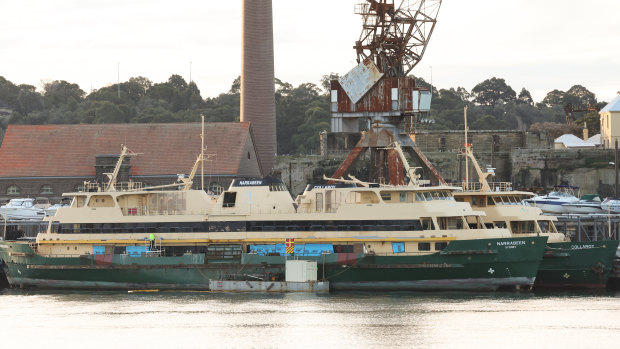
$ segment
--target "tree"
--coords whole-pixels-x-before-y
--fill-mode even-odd
[[[571,103],[575,106],[585,107],[589,105],[595,105],[597,101],[594,93],[593,93],[583,86],[581,85],[574,85],[565,93],[564,100],[565,104]]]
[[[57,81],[48,82],[43,85],[44,94],[43,95],[45,106],[47,108],[59,107],[68,103],[69,98],[72,98],[76,101],[81,102],[85,96],[85,92],[76,84],[68,82],[64,80],[55,80]]]
[[[548,133],[550,137],[555,138],[559,137],[565,134],[572,134],[581,137],[582,127],[578,126],[580,125],[572,124],[568,125],[564,123],[545,122],[543,123],[536,123],[530,126],[529,131],[544,131]]]
[[[558,106],[562,106],[564,103],[565,96],[565,92],[555,89],[551,91],[545,96],[545,97],[542,102],[543,105],[547,107]]]
[[[340,77],[340,75],[336,73],[332,72],[330,74],[324,75],[322,76],[321,80],[320,85],[326,94],[329,94],[331,90],[331,81],[334,80],[338,80]]]
[[[516,100],[516,92],[511,87],[507,85],[504,79],[493,77],[482,82],[475,86],[472,90],[473,101],[478,104],[490,106],[493,108],[499,103],[504,101],[504,103]]]
[[[524,88],[523,87],[517,98],[517,102],[518,104],[522,104],[533,105],[533,100],[529,91]]]
[[[23,84],[18,86],[17,102],[15,106],[14,105],[15,110],[21,114],[25,115],[34,111],[43,109],[44,106],[43,101],[43,97],[37,92],[35,87],[31,85],[25,85]]]

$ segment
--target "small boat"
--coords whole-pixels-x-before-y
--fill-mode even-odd
[[[601,208],[604,214],[605,213],[616,213],[614,214],[620,213],[620,199],[616,198],[608,197],[603,200],[601,204]]]
[[[539,195],[527,200],[527,202],[541,209],[545,213],[562,214],[567,213],[566,208],[562,205],[570,203],[574,203],[580,200],[574,195],[575,190],[580,188],[566,185],[556,186],[555,190],[545,195],[541,196]]]
[[[45,209],[45,216],[55,216],[56,212],[59,208],[65,207],[69,207],[71,202],[71,198],[63,198],[61,202],[53,205]]]
[[[49,202],[46,204],[39,199],[27,198],[18,198],[14,199],[11,199],[7,204],[0,207],[0,214],[4,220],[10,221],[13,220],[42,220],[45,215],[45,209],[50,207]]]
[[[567,203],[563,204],[562,207],[566,213],[573,214],[585,214],[604,213],[604,212],[601,206],[601,197],[597,194],[587,194],[582,196],[579,200],[575,202]]]

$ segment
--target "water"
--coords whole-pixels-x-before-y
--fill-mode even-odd
[[[620,347],[620,293],[490,293],[449,293],[439,294],[417,293],[338,293],[327,295],[301,294],[218,294],[194,292],[187,293],[55,292],[10,290],[0,293],[0,347],[39,348],[150,348],[323,347],[332,348],[401,347],[448,348],[462,347],[517,348],[615,348]]]

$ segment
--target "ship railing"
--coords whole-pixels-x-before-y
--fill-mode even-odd
[[[482,184],[479,182],[462,182],[460,183],[450,184],[450,185],[462,188],[464,192],[465,191],[474,192],[478,192],[482,191]],[[504,192],[513,190],[511,182],[488,182],[491,191],[496,192]]]
[[[116,191],[129,191],[142,190],[144,186],[142,182],[139,182],[129,181],[127,182],[117,182],[114,187]]]

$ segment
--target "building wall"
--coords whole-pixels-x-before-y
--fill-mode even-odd
[[[615,148],[615,142],[617,139],[620,143],[620,112],[614,112],[609,112],[601,113],[601,139],[604,148],[609,149]]]
[[[85,180],[94,180],[94,177],[73,177],[69,178],[47,177],[40,177],[36,178],[17,178],[13,179],[9,178],[0,178],[0,202],[4,202],[14,198],[21,198],[28,197],[32,198],[39,197],[47,197],[53,203],[60,202],[63,193],[74,191],[79,185],[82,185]],[[11,185],[16,185],[19,189],[19,194],[8,195],[7,190]],[[47,185],[51,186],[51,193],[47,192],[40,192],[43,185]]]

